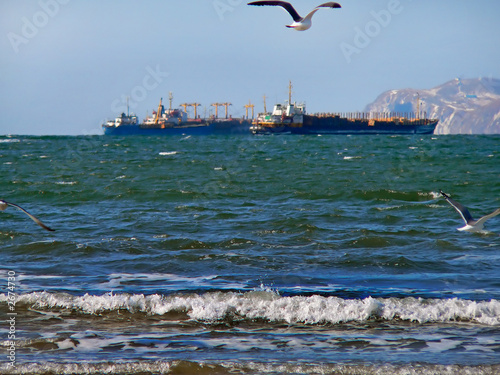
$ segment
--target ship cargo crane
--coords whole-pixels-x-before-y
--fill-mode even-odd
[[[251,104],[251,101],[248,102],[250,103],[244,106],[246,110],[246,117],[248,120],[248,112],[249,108],[251,108],[252,118],[253,120],[254,116],[254,109],[255,105]]]
[[[218,108],[221,107],[225,107],[225,117],[227,120],[228,116],[228,107],[233,104],[231,103],[226,102],[224,103],[220,103],[216,102],[216,103],[211,104],[211,106],[215,107],[215,118],[218,118]]]
[[[184,112],[188,113],[187,107],[194,107],[194,117],[196,120],[197,116],[197,107],[202,105],[199,103],[184,103],[179,105],[184,108]]]
[[[194,107],[194,117],[195,119],[199,118],[197,116],[197,110],[198,106],[202,106],[201,105],[200,103],[192,103],[189,105]]]
[[[159,119],[160,117],[163,113],[163,108],[164,110],[162,103],[162,98],[160,98],[160,100],[157,112],[155,118],[154,124],[157,125],[159,123]]]
[[[228,119],[228,107],[232,105],[232,103],[225,102],[227,103],[222,103],[222,106],[226,107],[225,108],[225,118]]]
[[[220,103],[212,103],[211,106],[215,107],[215,118],[218,118],[218,108],[223,105]]]

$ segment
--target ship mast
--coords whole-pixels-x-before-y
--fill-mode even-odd
[[[293,85],[292,87],[292,83],[290,79],[289,84],[289,97],[288,104],[291,105],[292,89]]]
[[[266,101],[266,95],[263,96],[264,104],[263,102],[264,106],[264,113],[267,114]]]
[[[420,119],[420,100],[419,93],[417,93],[417,119]]]
[[[172,92],[169,92],[169,111],[173,110],[172,109],[172,104],[173,96]]]

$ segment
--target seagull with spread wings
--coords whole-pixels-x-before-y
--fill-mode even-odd
[[[483,231],[484,222],[489,219],[500,214],[500,208],[496,209],[495,211],[488,215],[486,215],[477,220],[474,219],[467,208],[458,202],[455,201],[442,191],[440,190],[441,195],[445,198],[448,203],[460,214],[466,225],[464,227],[456,228],[460,231],[479,232]]]
[[[291,25],[286,25],[286,27],[296,29],[294,30],[303,31],[309,29],[312,25],[312,17],[319,9],[323,7],[332,8],[341,8],[341,5],[335,2],[327,2],[320,5],[310,12],[306,17],[302,18],[290,3],[283,1],[255,1],[248,3],[248,5],[261,6],[280,6],[284,8],[292,17],[294,21]]]

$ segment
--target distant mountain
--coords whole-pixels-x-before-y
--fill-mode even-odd
[[[500,134],[500,80],[491,78],[467,79],[461,79],[457,78],[435,88],[426,90],[406,89],[388,91],[382,94],[372,103],[365,108],[365,112],[417,112],[418,94],[420,98],[420,111],[425,112],[429,118],[436,118],[440,120],[435,132],[437,134]]]

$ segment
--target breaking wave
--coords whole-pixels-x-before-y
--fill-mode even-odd
[[[146,361],[139,363],[113,363],[109,362],[91,363],[49,363],[39,364],[35,363],[19,365],[14,368],[10,368],[0,365],[0,369],[3,374],[43,374],[47,375],[56,374],[155,374],[160,373],[232,374],[236,373],[249,375],[258,374],[328,374],[335,373],[348,375],[389,374],[399,375],[408,374],[419,374],[423,375],[432,374],[450,375],[465,374],[471,375],[490,374],[497,374],[500,369],[499,365],[462,366],[454,365],[428,365],[424,364],[412,365],[353,365],[331,364],[303,364],[293,363],[281,364],[250,362],[246,363],[200,363],[185,361],[164,362],[160,361]]]
[[[336,297],[312,296],[282,296],[272,291],[255,291],[246,293],[224,292],[211,292],[203,294],[173,295],[114,294],[73,296],[65,293],[33,292],[17,296],[16,306],[32,309],[73,311],[85,314],[97,315],[117,311],[149,315],[162,315],[170,313],[184,313],[188,319],[206,322],[217,322],[228,319],[237,320],[263,320],[273,323],[285,322],[289,324],[333,324],[349,322],[363,322],[371,320],[397,320],[426,323],[470,322],[492,326],[500,325],[500,301],[494,300],[480,302],[460,299],[387,298],[344,299]],[[7,302],[6,294],[0,294],[0,302]]]

